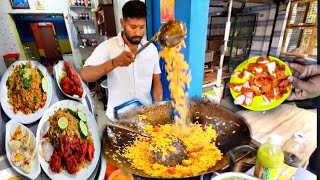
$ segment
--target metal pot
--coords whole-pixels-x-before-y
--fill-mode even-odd
[[[248,144],[251,140],[251,133],[249,128],[245,121],[239,116],[224,108],[214,104],[207,104],[200,102],[190,102],[190,118],[192,122],[198,122],[201,124],[212,124],[217,132],[217,136],[216,145],[224,155],[223,159],[219,161],[216,165],[200,175],[223,170],[229,166],[229,161],[228,152],[237,147]],[[137,102],[135,101],[131,101],[114,109],[119,123],[142,131],[147,124],[156,125],[162,125],[172,123],[171,109],[172,109],[170,102],[164,102],[151,105],[143,105],[118,116],[117,112],[128,104],[131,105]],[[151,177],[142,171],[134,169],[130,166],[130,162],[126,159],[119,156],[119,162],[112,158],[123,148],[129,143],[127,142],[134,140],[135,136],[129,133],[119,129],[110,127],[105,127],[103,134],[103,149],[106,156],[107,162],[122,169],[123,170],[136,176],[152,178],[159,178],[157,177]],[[138,119],[140,114],[146,116],[145,120]],[[160,179],[166,178],[165,176]]]

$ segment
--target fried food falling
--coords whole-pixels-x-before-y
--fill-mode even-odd
[[[189,86],[191,79],[188,63],[184,59],[184,55],[180,51],[182,47],[185,47],[185,42],[183,41],[175,47],[169,48],[165,47],[160,53],[160,56],[163,57],[166,63],[165,67],[168,74],[167,77],[168,81],[170,82],[169,87],[172,99],[173,99],[172,104],[173,107],[177,113],[174,118],[176,123],[183,125],[187,124],[188,106],[188,95],[187,90]]]

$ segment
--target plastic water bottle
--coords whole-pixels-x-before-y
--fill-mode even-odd
[[[284,158],[284,163],[292,167],[298,168],[299,167],[302,165],[302,160],[304,156],[306,147],[305,144],[305,142],[306,138],[304,134],[300,132],[295,132],[292,137],[286,141],[283,147],[284,154],[285,160]]]
[[[279,178],[279,180],[286,179],[291,179],[299,167],[302,166],[303,160],[303,158],[305,154],[306,144],[305,146],[306,137],[303,133],[299,132],[295,132],[292,137],[286,141],[283,147],[284,155],[284,162],[285,164]]]
[[[35,60],[35,56],[34,58],[31,51],[30,48],[31,47],[28,47],[24,46],[24,50],[26,57],[27,60]]]

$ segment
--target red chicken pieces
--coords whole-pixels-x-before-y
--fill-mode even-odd
[[[68,172],[68,173],[73,174],[77,173],[80,169],[80,164],[82,164],[86,159],[91,162],[94,156],[94,144],[92,141],[88,142],[83,141],[82,143],[80,139],[77,135],[74,135],[72,139],[66,135],[62,135],[61,137],[60,135],[60,147],[59,152],[54,151],[51,157],[50,164],[50,169],[54,172],[58,173],[62,171],[62,166],[61,162],[65,162],[66,168]]]
[[[88,143],[87,160],[88,158],[89,162],[90,160],[91,162],[94,157],[94,152],[95,150],[93,142],[92,141]]]
[[[248,64],[247,68],[240,72],[234,72],[232,76],[234,77],[232,78],[245,79],[245,83],[229,83],[228,86],[236,92],[241,93],[238,97],[235,98],[234,102],[235,104],[248,106],[252,104],[254,98],[261,95],[268,105],[272,100],[276,100],[282,98],[284,94],[288,93],[291,89],[291,85],[287,79],[286,68],[285,70],[285,65],[281,65],[276,61],[272,61],[266,56],[260,56],[255,63]]]
[[[66,94],[73,95],[77,95],[82,98],[83,90],[81,83],[81,80],[78,75],[76,71],[68,61],[64,61],[64,65],[67,73],[67,76],[62,78],[60,82],[60,85],[62,89]]]
[[[53,172],[60,173],[62,169],[61,158],[57,155],[56,151],[54,151],[51,157],[49,165],[50,165],[50,168]]]

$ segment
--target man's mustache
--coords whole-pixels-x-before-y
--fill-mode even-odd
[[[142,36],[134,36],[130,39],[134,39],[137,38],[142,39]]]

